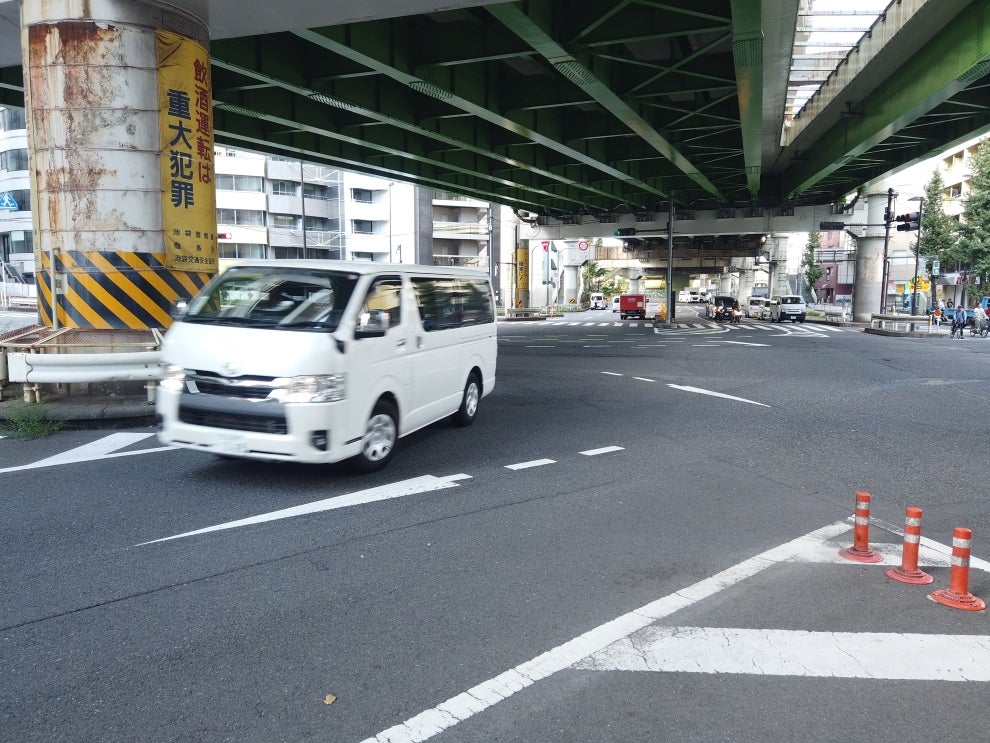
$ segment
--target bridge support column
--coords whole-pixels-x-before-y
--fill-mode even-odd
[[[755,280],[755,270],[753,266],[753,259],[747,258],[743,260],[743,265],[740,269],[740,274],[738,298],[741,302],[751,296]]]
[[[207,26],[198,18],[169,4],[132,0],[61,0],[21,3],[21,32],[38,284],[38,303],[41,322],[51,327],[99,329],[145,329],[170,325],[169,307],[175,299],[195,293],[218,270],[213,152],[212,100]]]
[[[718,276],[718,293],[721,295],[727,296],[731,295],[732,277],[732,273],[723,273]]]
[[[856,239],[856,267],[852,303],[853,319],[858,322],[870,322],[872,314],[877,312],[881,305],[883,269],[883,254],[885,231],[884,226],[884,213],[887,203],[886,191],[867,194],[867,221],[868,225],[865,235]]]

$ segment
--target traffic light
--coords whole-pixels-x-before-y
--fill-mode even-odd
[[[614,231],[614,236],[631,236],[636,234],[636,228],[619,228]]]
[[[920,229],[920,212],[913,212],[911,213],[901,214],[896,216],[896,220],[899,224],[897,226],[897,231],[912,231]]]

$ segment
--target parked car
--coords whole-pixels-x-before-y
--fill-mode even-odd
[[[789,318],[792,322],[805,322],[807,309],[805,301],[803,297],[799,295],[782,295],[771,299],[770,314],[769,319],[773,322],[780,322]]]
[[[763,318],[768,301],[766,297],[749,297],[746,313],[749,318],[759,319]]]

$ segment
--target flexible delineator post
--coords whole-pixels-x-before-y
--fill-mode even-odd
[[[918,568],[918,558],[921,530],[922,509],[914,507],[906,507],[901,567],[888,568],[885,572],[890,578],[903,582],[914,584],[928,584],[934,581],[933,577]]]
[[[869,548],[869,531],[871,494],[859,490],[856,494],[854,533],[854,546],[839,550],[840,556],[850,560],[867,563],[874,563],[882,561],[882,556]]]
[[[962,527],[955,527],[953,534],[953,547],[951,560],[950,583],[950,588],[936,591],[929,595],[932,600],[951,607],[971,611],[983,611],[986,607],[986,602],[968,592],[969,567],[972,533],[970,529]]]

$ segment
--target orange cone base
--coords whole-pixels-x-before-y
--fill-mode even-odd
[[[920,570],[905,570],[899,567],[887,569],[885,573],[888,577],[901,582],[920,585],[925,584],[930,584],[934,580],[932,576]]]
[[[839,550],[840,556],[850,560],[866,563],[874,563],[882,561],[882,556],[878,553],[870,549],[864,550],[860,550],[854,547],[850,547]]]
[[[986,607],[986,602],[979,598],[969,593],[961,594],[948,589],[944,589],[930,593],[929,598],[939,603],[955,608],[971,611],[983,611]]]

